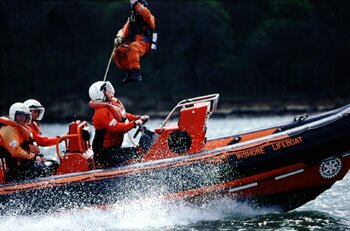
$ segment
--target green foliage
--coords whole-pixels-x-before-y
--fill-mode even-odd
[[[298,19],[305,18],[309,17],[312,13],[313,9],[313,5],[311,4],[310,0],[304,0],[282,1],[278,0],[280,1],[274,0],[276,1],[267,1],[268,7],[268,15],[275,18],[283,18]]]
[[[347,97],[350,85],[348,65],[350,46],[349,40],[350,4],[346,1],[325,1],[317,2],[305,0],[285,1],[226,1],[222,0],[210,1],[149,1],[150,7],[155,16],[159,38],[158,50],[141,60],[144,83],[127,86],[120,84],[124,74],[112,64],[107,78],[116,86],[117,94],[125,100],[128,108],[132,111],[150,111],[169,110],[178,99],[217,92],[226,100],[247,101],[286,99],[322,99],[332,97]],[[129,1],[9,1],[0,1],[0,75],[3,88],[1,92],[1,109],[4,113],[12,102],[36,98],[48,106],[73,101],[88,102],[88,88],[94,81],[102,80],[113,45],[114,36],[124,24],[129,14]]]

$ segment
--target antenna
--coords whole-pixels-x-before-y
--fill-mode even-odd
[[[73,121],[76,122],[76,119],[77,117],[74,111],[73,103],[74,102],[70,101],[71,108],[73,116]]]

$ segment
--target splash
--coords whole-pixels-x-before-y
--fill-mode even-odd
[[[85,208],[77,210],[71,210],[63,213],[49,214],[38,216],[6,216],[1,218],[0,230],[47,230],[136,230],[144,230],[167,229],[194,224],[198,222],[223,220],[235,217],[239,218],[264,214],[274,212],[270,210],[256,210],[243,203],[239,203],[231,199],[223,198],[199,205],[196,205],[184,202],[173,202],[156,199],[152,199],[140,201],[134,201],[115,204],[107,208]]]

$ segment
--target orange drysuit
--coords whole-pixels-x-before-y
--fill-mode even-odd
[[[23,125],[16,123],[5,117],[0,117],[0,123],[4,125],[0,129],[0,146],[6,149],[10,153],[12,158],[18,159],[34,160],[35,157],[35,153],[31,152],[29,144],[33,139],[32,133],[30,132],[29,128],[27,128]]]
[[[135,4],[134,8],[136,12],[135,17],[129,17],[126,23],[122,29],[118,31],[117,36],[122,38],[124,42],[114,50],[113,59],[116,63],[117,67],[123,70],[140,69],[140,58],[144,55],[149,53],[151,48],[151,39],[152,33],[155,29],[155,19],[148,8],[144,7],[140,2]]]
[[[0,122],[2,125],[0,129],[0,144],[1,154],[5,156],[7,166],[9,171],[6,174],[7,180],[26,179],[30,179],[42,176],[47,176],[51,175],[50,168],[43,163],[36,160],[36,156],[39,154],[39,150],[34,141],[30,128],[22,124],[17,123],[5,117],[0,117]]]
[[[37,121],[32,121],[30,125],[29,126],[33,134],[35,142],[40,146],[49,146],[56,145],[59,141],[60,138],[58,137],[51,137],[53,138],[43,136],[40,130],[40,129],[39,125]]]
[[[92,120],[96,131],[93,143],[94,152],[97,152],[102,149],[106,148],[115,147],[119,147],[122,145],[125,133],[132,129],[136,127],[135,121],[140,117],[129,113],[126,113],[123,104],[117,99],[113,97],[113,102],[97,103],[92,101],[88,104],[92,107],[96,109],[95,110]],[[127,118],[130,121],[126,121]]]

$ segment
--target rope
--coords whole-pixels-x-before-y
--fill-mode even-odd
[[[114,52],[114,47],[113,49],[109,59],[107,67],[105,73],[103,81],[106,81],[106,79],[109,69],[110,65]]]
[[[132,138],[129,132],[127,132],[129,139],[133,146],[136,148],[137,145]]]

